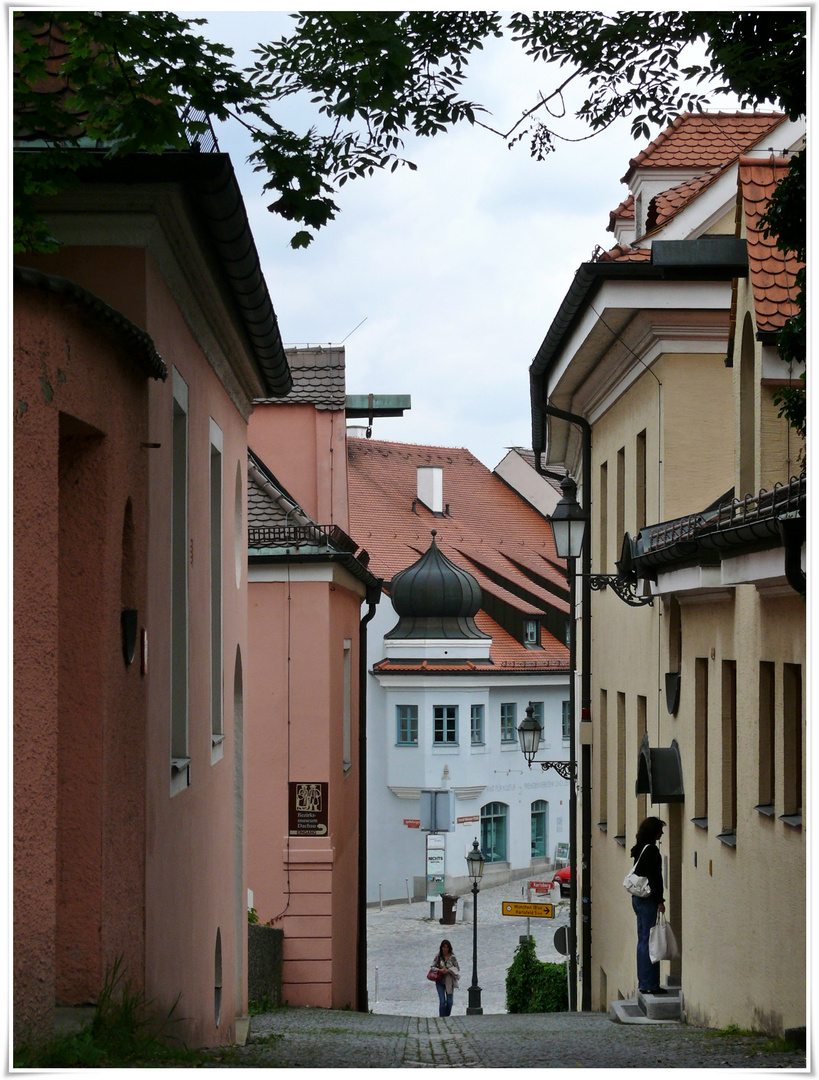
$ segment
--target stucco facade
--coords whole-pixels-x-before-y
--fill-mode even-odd
[[[49,1034],[55,1006],[96,1002],[107,970],[119,959],[133,985],[164,1015],[177,1003],[175,1031],[190,1045],[229,1044],[246,1009],[246,888],[244,879],[243,730],[247,651],[246,492],[247,421],[254,397],[285,390],[289,376],[272,316],[268,359],[261,361],[227,279],[213,269],[224,251],[204,240],[214,221],[191,190],[215,176],[245,237],[250,234],[228,159],[216,153],[126,164],[128,185],[116,164],[52,202],[48,221],[63,245],[58,253],[20,259],[47,275],[34,283],[23,274],[15,310],[15,500],[22,510],[15,525],[15,925],[15,1037],[40,1037]],[[263,284],[255,295],[272,310]],[[124,655],[124,624],[129,627],[129,655]]]
[[[250,579],[248,693],[246,752],[247,883],[259,921],[284,930],[282,999],[289,1004],[329,1008],[357,1008],[363,995],[365,941],[359,924],[362,865],[359,846],[361,621],[369,600],[378,599],[378,581],[355,556],[356,545],[348,538],[344,350],[287,350],[295,386],[287,402],[258,401],[250,424],[248,573]],[[317,821],[298,816],[302,791],[309,790],[322,800]]]
[[[805,711],[805,607],[791,583],[776,517],[804,514],[804,477],[798,479],[801,441],[776,414],[772,393],[797,375],[779,362],[771,331],[759,324],[759,312],[773,308],[771,263],[759,277],[745,218],[741,154],[727,141],[725,164],[663,217],[662,200],[653,207],[654,229],[638,226],[633,249],[620,248],[580,271],[582,286],[571,300],[573,323],[549,333],[533,369],[544,428],[535,432],[535,448],[581,477],[582,503],[589,508],[591,572],[617,574],[652,605],[626,607],[611,587],[591,595],[590,772],[583,785],[583,799],[590,799],[591,946],[582,975],[594,1010],[636,996],[635,929],[629,898],[622,887],[638,822],[651,813],[667,821],[662,851],[667,914],[680,944],[681,958],[662,965],[662,980],[681,988],[684,1019],[709,1027],[735,1025],[778,1033],[805,1024],[806,855],[803,822]],[[673,139],[697,169],[698,143],[685,144],[685,117],[632,162],[631,183]],[[580,439],[548,405],[580,414],[589,423],[588,476],[583,475]],[[776,142],[797,147],[802,140],[799,125],[782,120]]]

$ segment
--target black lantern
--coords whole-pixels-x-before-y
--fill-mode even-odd
[[[542,728],[533,715],[533,708],[530,702],[525,711],[525,718],[517,729],[521,751],[530,767],[538,751],[542,732]]]
[[[550,517],[557,556],[566,559],[578,559],[582,549],[586,526],[586,514],[576,499],[577,487],[574,479],[567,475],[561,482],[562,498],[557,504]]]

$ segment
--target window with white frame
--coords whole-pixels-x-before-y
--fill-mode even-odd
[[[173,384],[173,402],[171,448],[171,505],[170,520],[171,542],[170,648],[170,744],[172,793],[182,789],[189,782],[188,729],[188,460],[188,386],[174,367],[172,374]]]
[[[398,746],[418,746],[418,705],[396,705],[396,722],[397,732],[396,741]]]
[[[524,644],[532,646],[540,644],[539,622],[535,619],[526,619],[524,622]]]
[[[211,691],[211,722],[212,748],[220,747],[224,739],[223,716],[222,606],[222,452],[223,444],[222,431],[211,418],[210,425],[210,569],[211,661],[210,665]]]
[[[473,704],[470,708],[471,736],[471,745],[484,745],[484,721],[485,713],[483,704]]]
[[[435,705],[433,709],[433,740],[435,745],[458,745],[458,705]]]
[[[516,719],[516,703],[501,703],[501,741],[508,743],[517,742]]]

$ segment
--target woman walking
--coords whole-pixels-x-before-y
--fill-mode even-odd
[[[665,822],[656,817],[648,817],[639,826],[636,836],[636,842],[630,853],[635,862],[634,873],[648,878],[651,894],[647,897],[632,896],[632,904],[637,920],[637,965],[638,985],[640,992],[654,995],[668,992],[659,986],[660,974],[660,964],[651,962],[649,952],[649,937],[651,929],[656,922],[658,912],[665,912],[662,872],[662,862],[657,843],[662,836]]]
[[[431,966],[441,972],[442,976],[436,983],[439,999],[439,1016],[450,1016],[452,1008],[454,990],[457,986],[460,976],[458,961],[453,952],[451,942],[445,938],[441,943],[437,954]]]

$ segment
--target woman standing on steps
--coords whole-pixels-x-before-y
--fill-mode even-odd
[[[439,1016],[450,1016],[452,1008],[454,990],[457,986],[460,977],[459,964],[453,952],[451,942],[447,939],[443,939],[440,945],[438,953],[434,959],[431,967],[439,970],[443,975],[436,983],[439,1000]]]
[[[637,965],[638,985],[640,992],[654,995],[668,993],[660,985],[660,964],[651,962],[649,954],[649,934],[657,919],[658,912],[665,912],[661,856],[656,844],[662,836],[665,822],[656,817],[648,817],[640,825],[637,832],[635,845],[631,848],[631,856],[635,860],[634,873],[648,878],[651,894],[647,897],[632,896],[632,904],[637,920]]]

